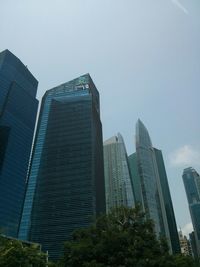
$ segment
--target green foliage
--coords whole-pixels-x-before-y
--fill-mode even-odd
[[[175,256],[174,257],[174,261],[176,265],[174,266],[179,267],[200,267],[200,264],[199,263],[194,261],[193,258],[189,257],[190,256],[177,255]]]
[[[6,237],[0,236],[0,267],[45,267],[46,265],[46,255],[40,251],[37,247],[30,245],[32,246],[23,245],[20,241],[13,239],[7,239]]]
[[[168,252],[168,246],[165,239],[158,240],[155,235],[152,221],[146,220],[143,212],[137,207],[133,209],[122,207],[111,211],[108,215],[101,215],[92,226],[86,229],[81,229],[74,232],[73,240],[65,243],[64,255],[58,264],[49,262],[47,267],[135,267],[200,267],[199,263],[195,262],[191,257],[187,257],[180,255],[171,256]],[[17,240],[10,239],[0,236],[0,267],[46,267],[46,255],[40,251],[36,246],[28,246]]]
[[[122,207],[111,211],[108,215],[101,215],[92,226],[86,229],[75,231],[72,242],[66,242],[65,245],[64,255],[59,264],[60,267],[132,267],[185,267],[183,266],[195,267],[193,259],[184,257],[180,255],[176,256],[169,255],[167,242],[164,239],[158,240],[155,235],[152,221],[146,220],[139,207],[133,209]]]

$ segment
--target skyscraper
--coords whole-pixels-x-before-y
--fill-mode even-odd
[[[142,192],[144,209],[146,213],[148,218],[150,218],[154,221],[155,225],[155,230],[158,236],[163,230],[163,219],[160,215],[161,208],[161,204],[159,200],[159,195],[157,183],[157,174],[155,168],[154,160],[153,155],[153,149],[150,137],[148,132],[146,128],[142,122],[139,119],[136,125],[136,149],[138,165],[138,170],[140,177],[141,188]]]
[[[25,190],[25,183],[30,154],[38,104],[36,97],[38,82],[20,60],[8,50],[6,50],[0,53],[0,231],[9,236],[16,237],[19,225],[20,217]]]
[[[135,198],[135,202],[136,204],[140,204],[143,208],[144,210],[144,207],[142,193],[140,180],[140,176],[138,171],[137,158],[137,154],[136,152],[130,155],[129,155],[128,159],[130,171],[132,184],[133,192]]]
[[[123,206],[133,207],[134,203],[134,198],[133,194],[131,181],[128,164],[128,159],[124,142],[122,137],[119,133],[117,136],[114,136],[104,142],[104,167],[105,181],[106,201],[106,205],[107,213],[111,208]]]
[[[191,245],[192,251],[192,256],[195,258],[193,259],[198,259],[198,253],[197,244],[194,231],[192,231],[189,235],[189,240]]]
[[[194,230],[194,232],[196,243],[197,250],[199,257],[200,255],[200,177],[196,170],[194,168],[190,167],[185,169],[184,168],[182,179],[183,177],[183,180],[187,197],[190,213]]]
[[[61,255],[62,251],[63,243],[70,238],[72,233],[75,229],[89,226],[96,215],[105,212],[105,194],[104,183],[103,160],[102,128],[100,118],[99,94],[89,74],[87,74],[68,82],[60,85],[46,92],[43,98],[36,135],[24,206],[19,233],[19,238],[36,242],[41,244],[44,251],[48,250],[51,259],[56,259]]]
[[[172,252],[175,253],[179,253],[180,251],[180,246],[179,239],[176,222],[173,206],[170,191],[166,172],[163,158],[161,150],[154,148],[153,148],[156,161],[156,164],[158,172],[158,178],[160,182],[160,197],[163,198],[165,213],[166,211],[167,223],[169,231],[169,234],[171,242]]]
[[[155,226],[155,231],[158,236],[165,236],[168,240],[168,242],[171,252],[176,253],[180,253],[180,248],[176,224],[169,188],[163,159],[161,151],[157,149],[153,148],[151,140],[148,132],[146,128],[142,122],[139,119],[136,125],[136,154],[129,155],[129,160],[132,177],[132,181],[136,198],[136,202],[140,203],[146,213],[147,218],[153,219]],[[135,167],[137,170],[133,171]]]

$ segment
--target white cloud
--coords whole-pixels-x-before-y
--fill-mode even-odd
[[[189,232],[190,234],[193,230],[193,226],[191,222],[187,224],[181,229],[183,234],[183,235],[188,236],[189,236]]]
[[[194,149],[189,145],[184,145],[184,146],[176,150],[169,155],[170,164],[173,166],[187,167],[200,166],[200,151],[198,151]]]
[[[189,12],[188,11],[179,1],[180,0],[171,0],[171,2],[175,5],[186,14],[188,15]]]

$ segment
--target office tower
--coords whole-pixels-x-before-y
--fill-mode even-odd
[[[196,241],[195,234],[193,230],[189,235],[189,238],[192,250],[192,256],[195,258],[193,259],[198,259],[198,253]]]
[[[162,215],[161,210],[161,206],[157,182],[157,173],[155,167],[155,163],[153,149],[150,137],[148,132],[143,123],[139,119],[136,125],[136,149],[138,165],[138,170],[140,177],[141,186],[143,199],[144,209],[146,213],[148,218],[150,218],[154,221],[155,225],[155,230],[158,236],[164,231],[164,224]]]
[[[168,229],[169,229],[169,234],[171,242],[172,250],[173,253],[179,253],[180,251],[180,246],[177,228],[175,216],[172,202],[171,197],[168,181],[166,172],[163,158],[161,150],[154,148],[153,148],[156,161],[156,164],[158,172],[158,178],[160,182],[160,188],[161,192],[160,193],[160,197],[162,197],[164,202],[164,208],[166,213]]]
[[[19,232],[19,239],[29,240],[41,244],[44,251],[48,251],[51,259],[58,259],[62,253],[63,243],[71,237],[72,232],[76,229],[89,226],[98,214],[105,212],[105,195],[104,182],[103,159],[102,128],[100,118],[99,94],[89,74],[87,74],[68,82],[60,85],[46,92],[42,100],[42,103],[33,151],[25,201]]]
[[[134,153],[129,156],[128,155],[129,169],[130,167],[131,180],[133,188],[133,193],[135,198],[135,202],[136,204],[140,204],[143,209],[144,207],[142,193],[141,187],[140,178],[138,170],[137,159],[137,155],[138,154]]]
[[[184,169],[182,177],[183,179],[184,184],[188,202],[191,217],[194,230],[194,234],[195,236],[198,254],[200,257],[200,177],[196,170],[194,168],[190,167],[185,169]]]
[[[128,164],[128,159],[124,142],[122,137],[119,133],[117,136],[114,136],[104,142],[104,167],[105,181],[106,203],[106,209],[108,213],[111,208],[123,206],[133,207],[134,203],[134,198],[133,194],[131,181]]]
[[[167,238],[169,246],[171,252],[176,253],[180,253],[180,247],[174,213],[167,178],[163,159],[161,151],[153,147],[149,134],[146,128],[142,122],[139,119],[136,125],[136,154],[129,155],[129,163],[132,176],[132,181],[136,198],[136,202],[139,202],[143,208],[145,212],[147,217],[153,220],[155,225],[155,231],[158,236],[164,236]]]
[[[6,50],[0,53],[0,232],[8,236],[17,237],[17,233],[19,225],[21,212],[25,190],[25,184],[29,160],[35,123],[38,103],[36,96],[38,82],[23,63],[14,55],[8,50]]]

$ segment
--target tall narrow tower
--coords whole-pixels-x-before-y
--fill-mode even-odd
[[[153,220],[155,225],[155,231],[158,236],[164,236],[167,238],[170,250],[174,253],[180,253],[180,247],[174,213],[167,178],[163,160],[162,153],[160,150],[153,148],[151,140],[148,132],[146,128],[142,122],[139,119],[136,125],[136,154],[131,155],[129,158],[130,163],[134,189],[136,197],[136,201],[141,203],[141,205],[146,213],[147,217]],[[133,171],[134,166],[137,166],[137,171]]]
[[[128,163],[128,159],[124,142],[122,137],[119,133],[117,136],[114,136],[104,142],[104,168],[105,178],[106,200],[106,205],[107,213],[111,208],[123,206],[133,207],[134,203],[134,199],[131,181]]]
[[[198,256],[200,256],[200,177],[196,170],[194,168],[190,167],[183,170],[183,180],[187,197],[190,213],[192,220],[194,231]]]
[[[136,125],[136,149],[138,164],[138,169],[140,177],[141,187],[142,192],[144,209],[148,217],[154,221],[155,225],[155,230],[158,235],[162,232],[162,228],[161,224],[163,224],[162,217],[160,218],[159,210],[161,209],[160,204],[158,191],[156,175],[153,158],[153,152],[151,140],[148,132],[146,128],[142,122],[139,119]]]
[[[17,233],[19,225],[21,212],[25,191],[25,184],[33,136],[38,104],[36,97],[38,82],[20,60],[8,50],[6,50],[0,53],[0,232],[8,236],[17,237]]]
[[[98,214],[105,212],[105,200],[104,183],[103,160],[102,128],[100,118],[99,94],[89,74],[87,74],[68,82],[60,85],[46,92],[43,98],[36,135],[24,206],[18,238],[40,243],[44,251],[48,250],[51,259],[58,259],[62,252],[63,244],[66,240],[70,239],[72,233],[75,229],[89,226]]]
[[[169,235],[171,242],[172,253],[180,253],[180,245],[177,228],[175,216],[169,186],[166,172],[163,158],[161,150],[154,148],[153,147],[155,157],[155,161],[157,168],[158,171],[159,187],[158,186],[160,192],[159,195],[161,196],[159,197],[163,199],[163,204],[164,204],[163,208],[165,211],[167,220],[165,224],[169,225],[168,226],[169,231]]]

